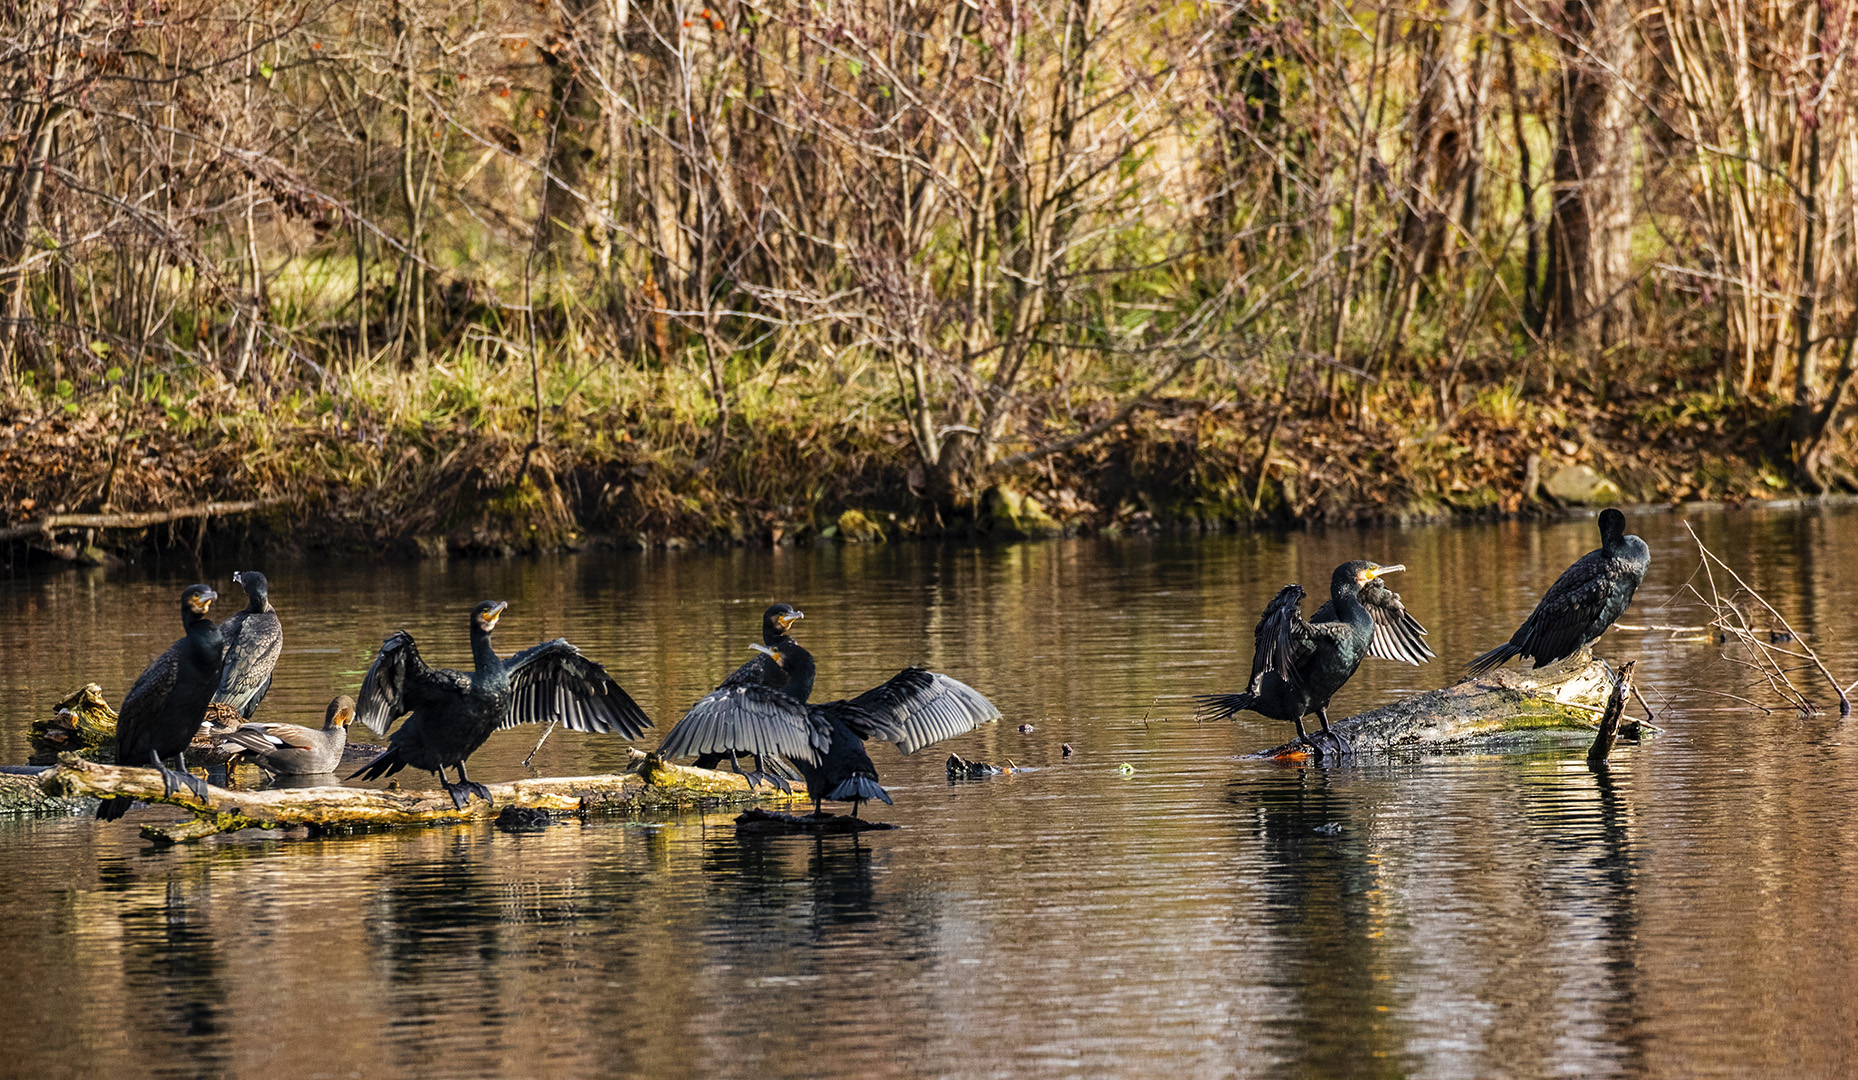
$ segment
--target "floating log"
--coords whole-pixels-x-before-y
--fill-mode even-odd
[[[388,790],[332,786],[244,791],[210,787],[204,804],[185,789],[167,795],[155,770],[99,764],[68,753],[38,780],[47,796],[59,798],[126,796],[148,802],[168,803],[189,811],[195,818],[176,824],[145,824],[141,833],[156,843],[177,843],[246,828],[307,828],[319,834],[394,826],[494,819],[507,806],[558,814],[623,813],[654,809],[680,809],[806,799],[804,784],[796,784],[792,795],[765,788],[752,790],[741,775],[679,766],[635,750],[631,772],[564,778],[539,778],[489,785],[493,804],[474,799],[460,810],[445,792]]]
[[[46,793],[40,786],[40,777],[50,769],[46,767],[20,766],[0,767],[0,815],[12,816],[42,815],[46,816],[78,814],[95,811],[96,801],[85,798],[55,797]]]
[[[1331,730],[1345,753],[1454,748],[1477,746],[1496,748],[1508,744],[1593,737],[1618,679],[1606,662],[1584,653],[1544,669],[1501,668],[1438,690],[1422,693],[1371,711],[1331,723]],[[1302,759],[1316,754],[1309,745],[1293,742],[1259,753],[1259,758]],[[1312,737],[1323,744],[1322,758],[1334,756],[1327,737],[1312,731]],[[1636,739],[1640,725],[1626,724],[1620,734]]]
[[[1025,771],[1022,767],[1017,766],[1009,759],[1004,766],[981,761],[970,761],[951,752],[946,762],[947,777],[952,780],[965,779],[979,779],[996,775],[1009,774]]]
[[[738,815],[735,820],[738,833],[753,835],[835,835],[895,829],[896,825],[844,815],[824,814],[816,816],[811,814],[799,815],[769,810],[757,807]]]

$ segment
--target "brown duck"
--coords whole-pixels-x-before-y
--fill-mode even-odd
[[[242,754],[268,772],[277,775],[308,775],[334,772],[341,763],[347,740],[347,726],[354,717],[355,703],[347,694],[333,700],[327,708],[325,723],[320,730],[287,723],[256,723],[243,725],[234,731],[217,737],[215,742],[235,754]]]

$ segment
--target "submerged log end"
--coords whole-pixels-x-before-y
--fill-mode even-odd
[[[843,815],[824,814],[819,816],[790,814],[756,807],[738,815],[735,820],[738,833],[753,835],[789,835],[793,834],[826,835],[845,834],[895,829],[896,825]]]
[[[1610,695],[1606,703],[1595,738],[1588,752],[1589,764],[1600,764],[1605,762],[1614,746],[1620,730],[1620,723],[1628,698],[1632,695],[1633,683],[1633,671],[1637,661],[1629,661],[1621,665],[1616,674]]]

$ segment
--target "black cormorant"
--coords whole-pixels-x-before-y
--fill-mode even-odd
[[[247,724],[230,733],[215,738],[216,745],[229,746],[234,754],[242,754],[273,775],[308,775],[332,773],[340,763],[347,744],[347,726],[354,717],[355,701],[345,694],[333,700],[327,708],[324,725],[319,729],[284,723]]]
[[[1314,747],[1303,726],[1302,717],[1314,711],[1328,734],[1327,706],[1331,697],[1348,681],[1364,658],[1371,656],[1419,665],[1435,655],[1422,638],[1428,633],[1378,577],[1405,569],[1403,565],[1381,566],[1369,561],[1352,561],[1337,567],[1331,577],[1330,599],[1310,621],[1303,618],[1300,605],[1305,593],[1299,584],[1286,585],[1269,604],[1256,628],[1251,680],[1245,693],[1198,697],[1204,716],[1226,718],[1246,710],[1295,723],[1299,741]]]
[[[918,667],[906,668],[881,685],[850,699],[809,705],[816,670],[812,656],[792,638],[788,628],[803,615],[786,605],[777,605],[764,614],[764,636],[771,626],[778,631],[770,643],[753,646],[759,654],[697,703],[669,733],[657,753],[666,760],[695,754],[712,761],[752,754],[766,776],[788,763],[804,778],[818,814],[822,800],[852,801],[854,816],[860,802],[873,798],[891,802],[862,743],[873,738],[895,743],[904,755],[999,718],[1000,712],[984,696],[956,679]]]
[[[390,776],[408,766],[433,771],[460,810],[474,793],[491,802],[487,788],[468,779],[463,763],[495,731],[519,724],[558,721],[569,730],[617,734],[636,740],[652,723],[623,689],[602,668],[565,639],[554,639],[500,660],[490,638],[506,603],[485,601],[474,608],[470,622],[474,670],[467,672],[430,668],[419,655],[410,634],[400,630],[386,640],[364,679],[355,716],[372,729],[383,734],[397,716],[411,714],[389,739],[390,747],[349,778]],[[456,767],[458,783],[447,782],[442,769]]]
[[[715,769],[727,757],[733,769],[743,774],[753,789],[757,781],[767,781],[784,791],[791,789],[780,773],[766,770],[773,760],[765,761],[753,751],[740,751],[733,749],[700,753],[693,764],[698,768]],[[787,675],[767,652],[758,653],[724,680],[715,693],[745,686],[783,687],[787,680]],[[803,613],[785,603],[778,603],[765,610],[763,620],[763,644],[772,647],[788,636],[793,623],[803,618]],[[756,759],[756,769],[744,772],[738,759],[744,753]]]
[[[233,580],[242,586],[248,597],[248,606],[223,622],[220,627],[225,642],[223,665],[218,689],[213,699],[237,710],[243,719],[250,719],[270,688],[274,670],[282,645],[281,623],[268,598],[268,579],[257,571],[240,571],[233,574]]]
[[[219,683],[223,642],[220,631],[207,614],[218,594],[208,586],[196,583],[183,591],[181,605],[184,634],[146,668],[125,697],[117,721],[118,762],[129,766],[148,762],[161,773],[166,795],[184,785],[204,802],[207,795],[205,782],[187,772],[184,752],[202,722],[210,699]],[[134,801],[128,797],[103,800],[96,811],[99,820],[116,820],[125,814]],[[162,760],[171,756],[177,759],[178,769],[169,769]]]
[[[1639,536],[1625,534],[1625,517],[1618,509],[1607,508],[1598,517],[1603,546],[1582,556],[1557,579],[1509,641],[1476,657],[1467,665],[1473,675],[1479,675],[1517,656],[1533,658],[1535,668],[1545,667],[1580,651],[1596,640],[1627,609],[1649,566],[1649,547]]]

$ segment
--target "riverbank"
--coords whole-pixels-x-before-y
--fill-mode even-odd
[[[970,504],[927,502],[922,470],[901,427],[877,409],[770,407],[741,417],[722,453],[705,467],[703,418],[624,402],[562,406],[545,417],[541,448],[530,447],[531,412],[493,395],[471,409],[413,420],[350,400],[298,395],[261,404],[208,393],[187,401],[17,402],[0,415],[0,506],[15,532],[52,514],[181,512],[210,503],[258,504],[248,512],[97,531],[71,527],[13,540],[11,558],[127,557],[169,545],[269,552],[330,551],[409,556],[496,554],[588,547],[647,547],[1194,530],[1547,514],[1579,502],[1764,501],[1799,496],[1784,459],[1783,410],[1723,405],[1704,395],[1617,390],[1604,402],[1568,385],[1550,395],[1484,392],[1441,421],[1435,400],[1396,387],[1340,413],[1262,398],[1240,401],[1204,394],[1162,399],[1095,439],[993,478]],[[1113,415],[1108,400],[1047,420],[1042,436],[1055,440]]]

